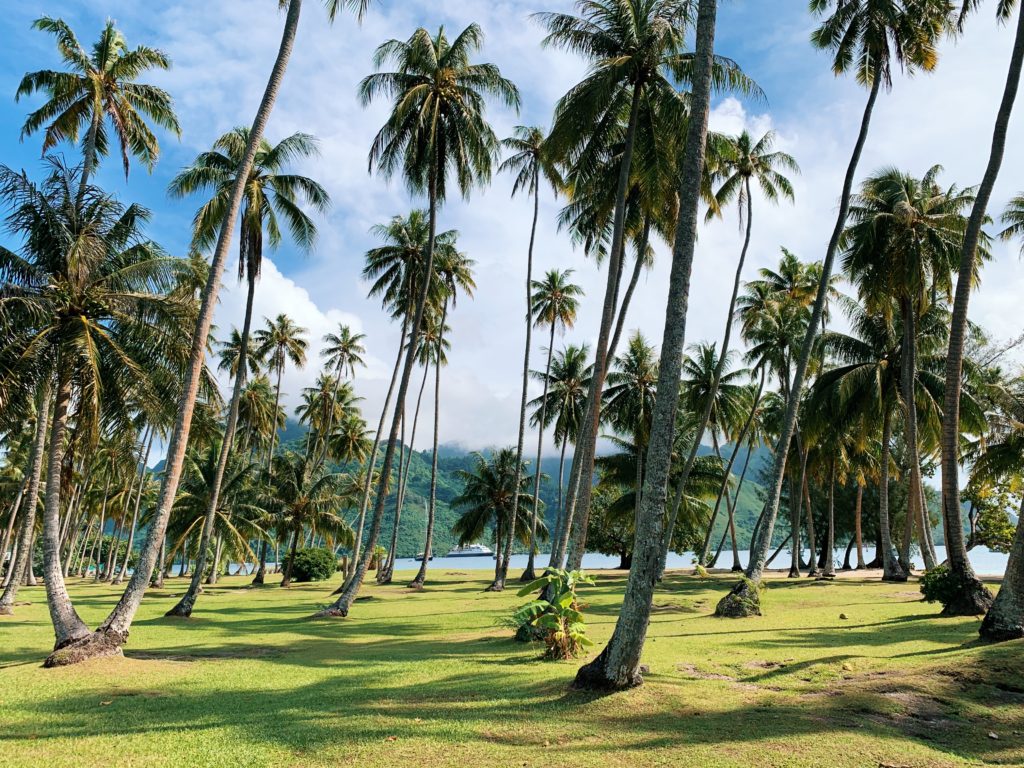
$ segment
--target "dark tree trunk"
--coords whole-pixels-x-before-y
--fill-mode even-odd
[[[1022,502],[1016,530],[1003,580],[991,608],[986,614],[979,631],[982,638],[989,641],[1004,641],[1024,637],[1024,502]]]

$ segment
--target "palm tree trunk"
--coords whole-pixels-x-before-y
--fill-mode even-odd
[[[922,505],[923,497],[921,481],[919,446],[917,431],[916,382],[916,308],[910,299],[902,298],[900,302],[903,319],[903,364],[901,372],[905,417],[905,438],[907,445],[907,463],[906,472],[908,479],[907,529],[901,553],[909,565],[909,551],[914,523],[917,524],[920,545],[927,569],[935,567],[934,558],[929,550],[925,525],[922,519]]]
[[[965,585],[956,604],[945,605],[944,612],[949,615],[973,615],[987,610],[992,604],[991,594],[975,576],[967,555],[964,542],[958,481],[959,463],[959,411],[962,382],[962,369],[968,317],[968,308],[977,255],[977,248],[990,197],[1001,168],[1007,137],[1008,125],[1018,90],[1024,59],[1024,5],[1018,4],[1018,19],[1014,43],[1005,86],[994,128],[989,160],[964,235],[957,285],[951,319],[949,348],[946,359],[944,404],[941,440],[941,464],[943,511],[947,535],[946,550],[951,572]]]
[[[333,594],[341,594],[354,573],[360,559],[365,521],[372,489],[373,471],[391,402],[404,358],[409,319],[407,313],[403,317],[397,354],[390,383],[382,409],[373,444],[368,458],[360,509],[357,520],[353,550],[342,584]]]
[[[766,369],[762,367],[758,390],[746,420],[737,440],[725,470],[723,481],[718,493],[698,563],[705,565],[710,553],[710,543],[713,530],[720,508],[722,500],[726,492],[734,463],[740,449],[746,439],[758,409],[766,380]],[[751,450],[749,446],[742,474],[746,475],[746,469],[750,459]],[[739,494],[739,488],[737,488],[737,499]],[[662,572],[665,566],[662,562]]]
[[[818,563],[817,550],[816,528],[814,522],[814,517],[811,498],[809,491],[809,480],[806,471],[802,473],[803,481],[802,491],[806,508],[808,545],[809,549],[809,565],[808,576],[813,578],[820,576],[820,567]]]
[[[286,587],[290,586],[292,579],[292,573],[294,561],[297,549],[300,532],[300,528],[297,526],[293,532],[284,570],[282,581],[280,587]]]
[[[436,517],[436,496],[438,461],[439,424],[440,402],[440,365],[442,346],[442,336],[439,334],[438,341],[437,359],[435,363],[434,416],[431,471],[430,492],[423,558],[418,572],[410,586],[415,588],[424,586],[428,567],[432,554],[433,533]],[[447,313],[447,298],[443,305],[440,328],[444,330]]]
[[[700,183],[703,172],[710,98],[717,0],[700,0],[697,21],[690,117],[681,161],[679,195],[680,205],[673,254],[657,391],[647,457],[647,469],[639,526],[636,532],[633,561],[618,620],[610,642],[596,659],[580,669],[573,684],[578,688],[612,690],[641,684],[640,662],[650,615],[653,592],[659,569],[663,535],[663,522],[678,400],[690,278],[696,239]]]
[[[162,589],[164,586],[164,581],[168,566],[166,560],[166,539],[161,545],[156,571],[156,575],[153,584],[154,588]]]
[[[168,447],[163,482],[155,513],[135,571],[121,599],[93,637],[72,651],[51,656],[46,663],[52,666],[74,663],[90,657],[117,653],[126,641],[131,624],[150,580],[179,484],[198,390],[203,371],[207,342],[228,252],[244,194],[244,187],[279,91],[293,47],[301,13],[302,0],[290,0],[281,43],[269,81],[251,128],[245,154],[232,187],[226,216],[220,230],[201,304],[178,406],[178,411]]]
[[[564,467],[569,434],[564,434],[561,442],[556,512],[555,523],[555,528],[550,540],[549,568],[554,567],[557,554],[561,546],[563,539],[564,520],[563,507]]]
[[[57,363],[58,377],[54,403],[54,413],[50,428],[47,475],[47,488],[43,513],[43,572],[50,615],[55,635],[55,650],[89,635],[89,629],[79,617],[72,603],[64,582],[59,547],[61,470],[66,449],[65,442],[69,407],[72,396],[72,385],[69,372],[63,369],[58,359]]]
[[[639,85],[634,85],[629,117],[620,164],[607,281],[601,320],[585,414],[575,446],[569,490],[566,501],[566,528],[565,533],[568,549],[567,570],[578,570],[581,565],[585,547],[591,500],[596,443],[600,426],[601,399],[608,366],[609,341],[618,300],[619,282],[624,246],[626,200],[635,145],[639,111],[644,89]]]
[[[864,111],[858,136],[845,177],[836,224],[826,251],[817,293],[792,382],[771,476],[765,508],[765,520],[753,545],[744,579],[717,606],[716,615],[754,615],[760,613],[760,599],[759,586],[777,518],[790,443],[796,427],[798,411],[807,369],[822,322],[837,250],[847,220],[856,172],[867,137],[873,110],[883,79],[881,73],[876,70]]]
[[[555,325],[553,321],[550,329],[549,344],[544,377],[544,382],[538,426],[538,439],[535,470],[534,495],[533,500],[528,560],[527,566],[519,581],[528,582],[536,579],[535,567],[537,520],[538,516],[544,429],[547,400],[549,389],[549,378],[553,354],[555,330]]]
[[[835,543],[834,539],[835,533],[834,511],[836,472],[835,460],[833,460],[830,469],[828,503],[828,520],[826,537],[824,545],[825,553],[825,559],[820,577],[826,579],[835,579],[834,552]]]
[[[907,580],[908,576],[896,558],[891,536],[891,526],[889,512],[889,469],[892,428],[892,415],[891,410],[886,404],[883,416],[879,493],[879,522],[883,567],[883,581],[903,582]]]
[[[632,299],[645,263],[645,255],[648,249],[650,232],[652,225],[650,214],[645,214],[642,236],[630,281],[624,294],[621,302],[614,332],[609,347],[608,357],[614,357],[625,326],[625,322]]]
[[[721,380],[727,360],[735,309],[741,282],[742,274],[751,239],[752,227],[752,203],[749,177],[745,182],[747,215],[744,241],[736,269],[721,348],[705,406],[696,429],[693,443],[677,482],[663,547],[661,570],[659,574],[659,579],[663,576],[670,544],[687,482],[697,456],[698,451],[710,418],[714,402],[717,396]]]
[[[121,569],[113,583],[120,584],[127,574],[129,563],[134,545],[134,541],[142,497],[145,486],[148,460],[154,435],[154,431],[151,426],[140,469],[140,477],[138,490],[135,499],[132,520],[128,535],[126,554]]]
[[[0,544],[0,574],[6,575],[9,571],[9,567],[5,569],[4,564],[13,565],[13,552],[11,553],[12,557],[8,558],[9,549],[12,545],[17,518],[19,516],[25,492],[29,482],[29,477],[26,475],[23,479],[11,508],[3,538]]]
[[[862,515],[864,484],[858,481],[855,508],[855,541],[857,556],[857,561],[856,570],[862,570],[866,568],[863,548],[862,525]]]
[[[12,562],[9,568],[8,582],[0,599],[0,615],[12,615],[17,592],[21,584],[22,577],[32,557],[31,544],[34,533],[43,463],[52,397],[51,388],[48,382],[44,382],[40,389],[37,406],[35,430],[28,475],[28,484],[24,504],[25,510],[21,528],[17,543],[17,554],[13,556]]]
[[[1018,522],[1003,580],[991,608],[986,614],[979,631],[982,639],[993,642],[1024,638],[1024,500],[1017,516]]]
[[[90,125],[86,135],[83,150],[83,163],[76,205],[80,207],[90,180],[98,166],[98,134],[103,116],[102,112],[94,110]]]
[[[366,550],[356,566],[355,572],[336,602],[316,615],[320,616],[347,616],[365,577],[374,548],[377,544],[383,517],[389,479],[394,459],[394,453],[401,421],[401,407],[395,407],[388,441],[386,445]],[[437,188],[437,173],[442,171],[435,161],[431,169],[428,183],[429,191],[429,240],[424,266],[424,278],[416,302],[414,319],[410,331],[409,353],[405,358],[396,401],[400,404],[405,402],[412,374],[415,358],[412,353],[420,334],[434,269],[434,259],[438,201]]]
[[[206,585],[214,585],[218,582],[223,546],[223,536],[218,534],[215,541],[214,550],[214,557],[211,569],[206,579]]]

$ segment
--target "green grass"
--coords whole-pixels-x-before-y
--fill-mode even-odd
[[[185,585],[177,580],[147,597],[124,656],[53,671],[38,666],[53,641],[41,589],[24,589],[16,616],[0,619],[0,765],[65,766],[460,766],[744,766],[945,766],[1024,763],[1024,643],[980,646],[974,619],[939,619],[936,607],[918,601],[914,586],[847,580],[825,583],[771,579],[763,619],[717,620],[708,615],[732,581],[723,575],[702,583],[688,575],[671,573],[657,597],[644,659],[651,669],[643,688],[602,698],[568,691],[579,662],[538,662],[538,648],[517,644],[495,622],[522,601],[513,592],[485,594],[486,574],[437,570],[437,582],[420,594],[399,586],[367,588],[349,620],[311,621],[305,619],[330,591],[326,585],[249,590],[236,578],[208,590],[188,622],[161,617]],[[585,591],[589,624],[600,649],[613,628],[624,583],[622,573],[598,575],[598,585]],[[100,621],[117,595],[112,588],[75,582],[71,590],[86,621]]]

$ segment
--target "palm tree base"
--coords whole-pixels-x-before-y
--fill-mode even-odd
[[[608,658],[608,645],[596,658],[579,669],[571,687],[572,690],[606,693],[620,691],[641,686],[643,682],[642,672],[647,671],[643,665],[633,671],[621,669],[615,670],[609,669]]]
[[[787,573],[787,578],[801,578],[802,574],[798,568],[791,568],[788,574]]]
[[[1002,615],[1005,613],[997,608],[986,615],[979,630],[980,637],[984,640],[990,642],[1001,642],[1024,638],[1024,613],[1018,612],[1014,615]]]
[[[988,614],[994,602],[994,598],[991,592],[980,580],[975,577],[965,581],[962,589],[958,591],[955,598],[951,601],[945,604],[941,613],[942,616],[975,616]]]
[[[314,619],[329,618],[347,618],[348,611],[335,606],[331,606],[313,614],[310,618]]]
[[[504,591],[504,580],[495,580],[483,591],[488,592],[500,592]]]
[[[720,600],[716,607],[714,616],[726,618],[745,618],[762,615],[760,607],[760,584],[744,577],[727,595]]]
[[[194,604],[194,600],[187,593],[178,603],[164,614],[167,617],[190,618]]]
[[[128,636],[108,630],[99,630],[84,637],[72,640],[53,651],[46,659],[42,665],[46,668],[52,668],[77,664],[90,659],[117,656],[122,655],[122,647]]]
[[[893,569],[895,570],[883,572],[882,581],[885,582],[893,582],[900,583],[908,581],[908,576],[905,571]]]
[[[533,568],[529,568],[524,571],[520,577],[520,582],[524,583],[528,583],[536,580],[537,576],[535,571]]]

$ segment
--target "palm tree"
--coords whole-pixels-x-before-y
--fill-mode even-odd
[[[307,457],[290,450],[274,458],[269,489],[262,501],[264,507],[280,520],[281,529],[291,533],[281,586],[286,587],[291,584],[293,562],[301,533],[306,527],[332,536],[339,545],[351,546],[353,531],[335,510],[347,503],[342,491],[344,487],[342,475],[325,471],[323,467],[314,468]]]
[[[534,324],[533,295],[534,288],[533,273],[533,258],[539,209],[539,199],[542,176],[556,193],[564,185],[552,160],[543,130],[536,127],[516,126],[513,136],[502,141],[502,147],[513,152],[499,167],[499,172],[508,172],[516,175],[511,196],[524,192],[533,198],[533,213],[527,255],[526,286],[526,332],[517,444],[517,464],[522,463],[526,423],[532,330]],[[533,565],[534,551],[531,541],[528,567],[522,577],[523,582],[535,580]],[[503,587],[504,578],[500,576],[493,586],[496,591]],[[499,551],[499,561],[504,556]],[[539,477],[539,464],[536,471]]]
[[[177,394],[177,412],[168,445],[162,485],[145,544],[140,554],[132,578],[116,606],[92,636],[50,660],[51,664],[70,664],[94,656],[115,653],[126,641],[129,629],[148,585],[162,545],[169,515],[176,494],[204,368],[203,363],[228,251],[244,196],[244,186],[282,83],[284,74],[293,49],[302,7],[302,0],[278,0],[281,9],[287,1],[287,13],[280,45],[272,71],[251,128],[246,152],[239,167],[211,262],[207,283],[201,294],[201,302],[195,321],[188,361]],[[370,0],[325,0],[329,18],[332,22],[339,11],[351,8],[362,19]]]
[[[363,344],[366,337],[363,333],[354,333],[346,324],[339,324],[338,333],[328,333],[323,338],[324,346],[320,353],[328,370],[333,370],[336,378],[339,382],[347,374],[348,378],[354,379],[357,366],[366,367],[363,358],[365,351]],[[328,411],[328,418],[324,433],[325,437],[330,436],[333,432],[335,410],[332,404]],[[323,453],[320,458],[321,463],[326,460],[328,449],[326,438],[323,447]]]
[[[527,566],[521,577],[522,582],[535,580],[535,524],[538,511],[544,431],[547,425],[546,410],[554,344],[555,331],[560,327],[564,330],[574,327],[579,301],[583,294],[583,288],[568,281],[574,270],[548,270],[543,280],[532,282],[529,306],[532,323],[538,326],[547,325],[550,331],[546,365],[542,379],[544,388],[536,421],[538,428],[538,442],[534,478],[534,519],[531,523],[531,537]]]
[[[742,273],[751,240],[753,212],[753,196],[752,181],[756,183],[764,198],[773,204],[784,198],[792,202],[794,198],[791,182],[781,171],[799,172],[799,166],[793,157],[781,151],[774,151],[775,135],[772,131],[766,132],[756,143],[745,130],[737,137],[727,137],[716,142],[716,166],[712,172],[712,178],[720,184],[715,192],[715,205],[709,207],[706,217],[708,222],[725,207],[735,202],[739,210],[739,222],[741,229],[745,228],[744,239],[737,265],[722,343],[709,397],[704,402],[705,409],[711,407],[728,356],[733,319],[740,288]],[[695,459],[711,413],[704,409],[697,425],[696,436],[680,476],[680,488],[686,483],[689,469]],[[670,515],[666,533],[662,569],[663,573],[676,517],[677,505],[673,502],[673,511]],[[681,494],[677,488],[676,498],[681,499]]]
[[[86,52],[68,25],[61,19],[41,16],[32,27],[55,36],[66,71],[42,70],[25,74],[14,99],[40,92],[46,94],[48,101],[28,116],[21,132],[22,139],[46,127],[42,150],[44,155],[61,142],[77,143],[84,128],[83,167],[79,181],[80,191],[84,191],[96,169],[100,157],[109,154],[112,130],[120,147],[125,178],[129,172],[129,154],[136,156],[151,171],[159,155],[158,140],[146,123],[146,119],[178,136],[181,132],[170,95],[160,88],[137,82],[138,78],[149,70],[168,70],[171,62],[161,50],[142,46],[130,50],[122,33],[108,20],[90,54]]]
[[[260,361],[251,345],[245,344],[243,349],[242,333],[236,327],[232,327],[228,339],[216,343],[219,347],[219,357],[218,370],[228,374],[233,381],[238,375],[240,361],[244,353],[246,361],[246,373],[243,378],[259,375],[260,369]]]
[[[645,102],[657,105],[648,112],[666,118],[664,131],[685,121],[686,107],[676,84],[694,82],[697,56],[683,51],[692,3],[687,0],[581,0],[577,4],[580,16],[561,13],[544,13],[535,15],[549,30],[544,44],[580,53],[591,65],[586,78],[572,88],[558,103],[549,142],[556,157],[571,168],[570,182],[580,186],[595,169],[608,137],[617,130],[622,113],[628,112],[619,164],[606,285],[587,410],[574,458],[567,501],[568,529],[571,534],[570,569],[578,569],[585,544],[591,482],[574,482],[574,477],[589,478],[593,475],[594,453],[599,430],[601,399],[607,368],[626,234],[626,203],[641,112]],[[757,89],[739,70],[733,62],[712,57],[709,73],[717,86],[753,92]]]
[[[40,414],[52,406],[47,463],[47,485],[43,521],[44,573],[57,649],[89,636],[89,630],[76,613],[65,586],[61,558],[61,501],[69,422],[74,407],[75,436],[93,444],[101,418],[112,423],[140,410],[155,410],[165,392],[153,372],[173,365],[174,344],[191,318],[188,308],[167,295],[174,282],[175,261],[142,234],[149,213],[135,204],[126,208],[92,185],[80,192],[80,170],[68,168],[58,160],[48,160],[49,176],[39,187],[22,174],[0,167],[0,197],[8,206],[7,226],[24,238],[21,254],[0,248],[5,289],[0,305],[13,330],[5,340],[8,354],[21,363],[10,373],[33,374],[40,390]],[[69,466],[75,466],[72,446]]]
[[[679,186],[679,220],[676,229],[657,388],[658,393],[653,412],[642,499],[636,527],[636,549],[621,609],[612,638],[596,659],[579,669],[575,681],[577,687],[602,690],[616,690],[641,684],[640,661],[651,610],[654,585],[658,576],[667,490],[674,447],[689,283],[696,240],[701,181],[703,177],[714,63],[714,39],[717,16],[717,0],[699,0],[696,24],[690,113],[680,167]]]
[[[929,525],[921,517],[923,490],[921,475],[916,401],[918,321],[940,295],[947,296],[952,292],[952,274],[967,221],[962,211],[974,202],[971,190],[961,191],[954,187],[942,191],[936,182],[941,166],[933,166],[920,180],[893,168],[884,169],[864,180],[861,192],[853,199],[850,212],[851,224],[845,235],[848,245],[844,257],[844,268],[857,285],[862,301],[875,311],[890,312],[895,301],[900,313],[903,335],[901,354],[901,388],[904,406],[904,436],[909,464],[905,469],[909,482],[907,528],[909,534],[916,519],[927,566],[934,566],[934,554],[930,546]],[[909,550],[910,538],[908,534],[904,539],[904,561]]]
[[[479,50],[484,38],[479,26],[472,24],[450,42],[442,28],[434,37],[425,29],[417,29],[407,41],[391,40],[378,47],[374,62],[379,67],[394,61],[396,72],[378,72],[365,78],[360,86],[360,99],[367,105],[380,95],[393,99],[392,112],[371,146],[369,164],[389,177],[400,172],[410,190],[428,195],[429,234],[422,275],[427,276],[419,288],[409,332],[412,349],[421,331],[433,272],[438,207],[446,200],[450,173],[464,197],[474,185],[488,181],[498,150],[498,139],[484,117],[485,97],[491,96],[518,110],[520,96],[514,85],[502,76],[496,65],[471,63],[471,55]],[[346,616],[365,576],[379,534],[393,461],[415,357],[407,354],[397,394],[397,402],[384,455],[366,552],[339,598],[323,614]]]
[[[305,367],[308,342],[304,337],[308,330],[297,325],[286,315],[282,313],[272,320],[264,317],[265,327],[256,331],[254,335],[257,356],[266,363],[268,374],[276,375],[275,390],[275,411],[279,405],[281,392],[281,380],[288,360],[299,369]],[[276,432],[271,437],[266,464],[268,470],[272,470],[271,461],[276,445]]]
[[[964,349],[968,326],[968,309],[973,276],[977,268],[978,251],[990,199],[1001,168],[1007,138],[1008,126],[1024,66],[1024,6],[1019,10],[1015,39],[1002,98],[996,118],[988,163],[974,202],[962,240],[945,373],[945,395],[941,441],[941,470],[943,509],[947,535],[946,546],[951,570],[959,576],[964,585],[955,604],[947,604],[944,610],[961,615],[973,615],[987,610],[991,604],[989,592],[974,575],[967,556],[963,533],[961,503],[959,488],[960,392],[963,381]],[[1001,21],[1008,21],[1018,3],[1014,0],[1000,0],[997,4],[997,13]],[[961,27],[969,11],[980,5],[980,0],[964,0],[960,21]]]
[[[744,579],[717,605],[716,615],[748,615],[759,612],[759,585],[768,556],[777,517],[789,450],[796,428],[797,416],[808,368],[824,314],[835,260],[847,219],[856,171],[866,140],[875,103],[882,87],[891,88],[893,64],[910,74],[917,70],[932,71],[938,62],[937,43],[952,29],[950,4],[945,0],[811,0],[810,9],[818,16],[829,14],[812,35],[812,44],[833,54],[832,70],[837,76],[853,70],[858,83],[869,89],[858,135],[845,176],[836,223],[826,250],[811,316],[798,356],[788,397],[787,408],[775,454],[764,515],[764,524],[759,527],[757,539],[752,543],[750,559]]]
[[[236,359],[251,360],[250,335],[255,288],[261,271],[265,230],[272,248],[278,247],[283,240],[279,219],[283,219],[294,241],[303,249],[311,249],[316,237],[316,226],[299,204],[302,200],[321,213],[329,206],[329,195],[319,184],[307,177],[283,172],[291,161],[318,155],[315,138],[297,132],[274,146],[262,139],[250,170],[244,193],[239,244],[238,279],[247,279],[247,294],[243,324],[237,345]],[[194,219],[193,246],[194,250],[205,250],[214,244],[249,138],[249,129],[237,128],[219,138],[211,150],[198,156],[192,165],[178,174],[170,184],[171,197],[182,197],[202,191],[213,192],[211,199],[200,208]],[[210,509],[201,539],[192,585],[169,615],[189,616],[198,596],[199,579],[204,567],[208,541],[212,532],[221,481],[233,446],[240,398],[248,370],[236,363],[232,367],[234,382],[225,420],[220,466],[224,468],[214,478]],[[260,351],[256,348],[254,355],[259,359]]]
[[[999,233],[1000,239],[1007,241],[1017,238],[1022,238],[1022,253],[1024,253],[1024,192],[1011,199],[1001,217],[1001,221],[1005,226]]]
[[[543,430],[554,425],[554,443],[561,445],[558,482],[558,496],[555,531],[552,537],[551,555],[548,567],[557,567],[558,553],[564,550],[564,541],[567,533],[563,513],[563,499],[565,456],[568,444],[577,437],[583,419],[592,368],[588,363],[589,350],[586,345],[568,345],[554,356],[546,376],[539,372],[534,372],[534,378],[541,378],[547,395],[531,401],[530,405],[533,409],[532,423]]]

